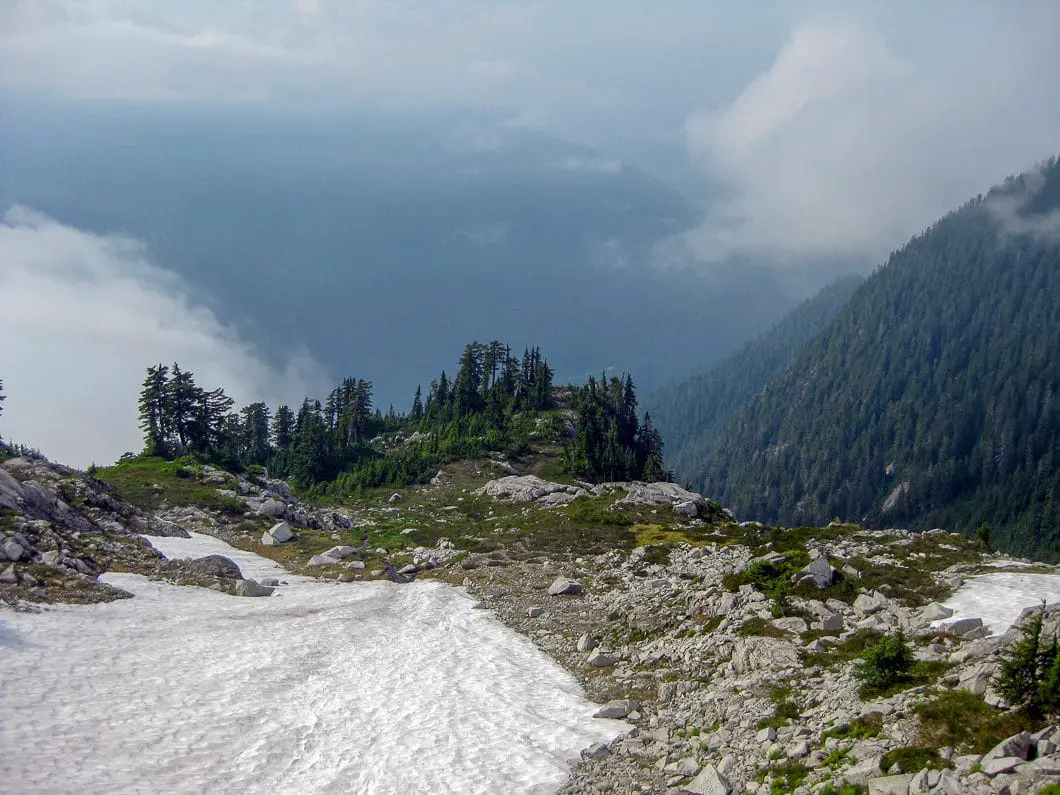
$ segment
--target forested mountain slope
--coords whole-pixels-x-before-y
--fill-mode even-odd
[[[835,281],[801,304],[772,328],[749,342],[708,371],[667,385],[649,394],[644,402],[666,444],[666,462],[680,480],[685,480],[701,472],[718,434],[730,416],[743,407],[777,374],[792,361],[806,343],[828,325],[863,281],[862,276],[850,275]]]
[[[943,527],[968,531],[990,522],[996,543],[1010,550],[1060,557],[1060,405],[1060,167],[1055,157],[1038,170],[1012,179],[950,214],[904,246],[859,289],[829,327],[801,352],[795,361],[727,425],[695,483],[744,517],[798,524],[824,521],[837,516],[879,526]]]

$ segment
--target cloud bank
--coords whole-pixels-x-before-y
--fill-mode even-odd
[[[53,459],[81,467],[91,462],[109,463],[128,450],[141,449],[136,403],[145,368],[153,363],[177,361],[195,373],[197,382],[205,387],[223,386],[239,406],[254,401],[299,403],[306,394],[318,394],[328,381],[320,368],[308,354],[295,354],[280,368],[269,363],[209,309],[195,304],[182,280],[150,262],[142,244],[122,236],[98,236],[65,225],[24,207],[13,207],[0,220],[0,358],[0,372],[7,395],[0,421],[3,438],[34,446]]]
[[[916,42],[864,20],[832,18],[797,24],[772,63],[729,104],[698,111],[689,117],[685,131],[691,157],[705,175],[722,183],[726,197],[713,207],[704,224],[685,239],[697,257],[718,262],[736,254],[764,254],[777,259],[832,255],[879,258],[949,210],[1010,174],[1025,169],[1060,148],[1060,95],[1044,86],[1043,77],[1060,73],[1060,51],[1053,45],[1060,28],[1060,5],[1032,3],[1010,8],[993,30],[981,23],[975,30],[954,29],[934,43]],[[945,57],[927,55],[927,43]]]

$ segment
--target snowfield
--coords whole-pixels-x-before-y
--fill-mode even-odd
[[[270,598],[239,598],[196,587],[177,587],[126,574],[105,575],[105,581],[136,594],[134,599],[89,606],[58,606],[42,614],[0,612],[0,789],[14,793],[238,792],[243,793],[551,793],[566,780],[567,760],[595,741],[609,741],[629,728],[624,722],[592,719],[596,706],[585,699],[575,679],[522,638],[473,605],[464,591],[439,583],[338,585],[292,576],[265,558],[236,550],[211,537],[149,540],[169,557],[227,554],[249,579],[276,576],[288,582]]]
[[[1002,572],[969,578],[944,605],[954,610],[953,617],[932,623],[937,626],[963,618],[980,618],[993,635],[1003,635],[1014,623],[1025,608],[1038,606],[1044,598],[1048,604],[1060,603],[1060,575]]]

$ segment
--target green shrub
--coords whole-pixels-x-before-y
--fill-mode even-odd
[[[854,671],[855,676],[863,682],[862,690],[865,696],[873,696],[884,692],[904,679],[909,679],[915,660],[912,650],[907,643],[903,633],[899,632],[885,636],[881,641],[867,650],[860,665]]]

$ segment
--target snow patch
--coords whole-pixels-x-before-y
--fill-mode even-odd
[[[1001,635],[1011,627],[1025,608],[1039,605],[1044,598],[1048,604],[1060,602],[1060,575],[1003,572],[977,576],[967,580],[944,605],[954,611],[953,617],[932,623],[933,627],[963,618],[980,617],[993,635]]]
[[[9,792],[104,792],[153,791],[445,793],[552,792],[566,780],[569,759],[595,741],[609,741],[630,728],[624,722],[591,718],[597,706],[586,700],[575,679],[525,640],[473,605],[463,590],[438,583],[337,585],[291,575],[271,561],[198,534],[191,539],[151,538],[151,542],[172,558],[224,554],[235,561],[248,579],[274,576],[288,582],[270,598],[239,598],[196,587],[177,587],[128,574],[106,574],[103,580],[134,593],[136,598],[98,605],[58,606],[42,614],[0,613],[0,779]]]

